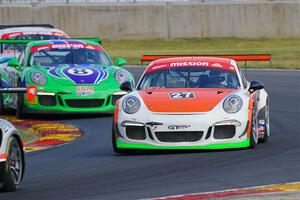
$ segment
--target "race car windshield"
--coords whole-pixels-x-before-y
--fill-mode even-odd
[[[26,44],[25,43],[23,44],[1,44],[0,46],[0,50],[1,48],[0,54],[6,55],[9,54],[16,54],[21,52],[26,48]]]
[[[29,61],[29,66],[35,65],[46,66],[53,66],[63,64],[90,64],[106,66],[112,65],[111,61],[110,60],[106,54],[102,51],[97,50],[93,49],[81,48],[73,48],[59,49],[53,48],[51,49],[44,49],[31,53]]]
[[[238,77],[237,77],[236,73],[229,71],[221,69],[211,68],[173,68],[169,69],[166,69],[148,73],[144,75],[138,87],[138,90],[142,89],[153,88],[236,88],[240,86]]]

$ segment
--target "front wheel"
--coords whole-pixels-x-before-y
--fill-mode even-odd
[[[268,139],[269,139],[270,131],[270,126],[269,111],[269,104],[267,103],[265,107],[264,122],[264,134],[263,139],[262,137],[259,141],[263,143],[267,143]]]
[[[258,126],[257,119],[254,115],[254,112],[252,112],[252,118],[251,127],[250,142],[250,147],[253,148],[258,144]]]
[[[24,159],[21,146],[15,137],[10,137],[8,141],[8,145],[7,156],[8,156],[1,173],[3,173],[3,190],[8,192],[15,191],[18,187],[23,177],[25,166]]]

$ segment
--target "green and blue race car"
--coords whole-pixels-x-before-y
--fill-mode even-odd
[[[97,113],[113,111],[117,100],[126,93],[120,90],[120,84],[128,81],[134,86],[134,79],[131,73],[121,67],[127,64],[125,60],[121,58],[117,58],[114,65],[111,59],[98,42],[86,40],[73,40],[55,40],[35,41],[28,43],[24,51],[18,55],[18,59],[14,58],[10,59],[3,57],[0,63],[1,88],[26,88],[26,93],[20,93],[16,94],[10,93],[4,93],[0,95],[0,113],[6,108],[12,108],[17,110],[17,117],[23,117],[25,113],[93,113]],[[9,42],[22,43],[26,43],[15,40]],[[1,44],[6,41],[0,41]]]

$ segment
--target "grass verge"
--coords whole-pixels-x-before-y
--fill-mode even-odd
[[[103,40],[103,45],[112,58],[121,57],[125,58],[129,64],[140,64],[140,57],[144,54],[186,54],[184,55],[193,54],[251,54],[268,53],[272,54],[272,61],[271,65],[267,62],[251,62],[247,63],[247,67],[256,68],[267,68],[300,69],[300,39],[249,39],[227,38],[211,38],[199,39],[196,38],[192,39],[173,39],[169,40],[157,39],[135,40]],[[239,66],[243,67],[245,63],[241,62]]]

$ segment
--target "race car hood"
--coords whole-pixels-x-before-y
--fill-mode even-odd
[[[236,89],[220,89],[214,88],[202,89],[196,88],[190,89],[186,89],[151,89],[143,90],[139,91],[139,94],[143,100],[147,108],[152,112],[165,112],[169,113],[176,112],[207,112],[213,109],[222,99],[235,90]]]
[[[49,81],[52,80],[59,84],[68,86],[81,84],[82,85],[98,85],[98,84],[107,82],[109,78],[110,71],[109,67],[100,67],[96,65],[88,65],[84,64],[86,65],[62,65],[42,67],[37,67],[37,70],[38,69],[44,73]]]

